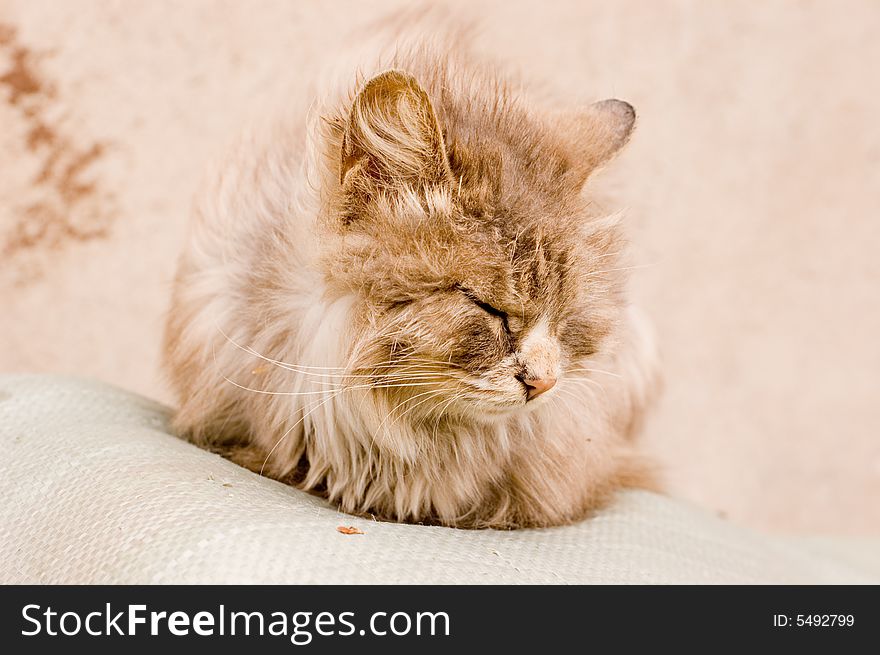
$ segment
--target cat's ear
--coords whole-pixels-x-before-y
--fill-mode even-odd
[[[622,149],[628,141],[635,126],[636,112],[629,103],[614,98],[593,103],[568,118],[573,123],[576,142],[576,152],[573,164],[574,174],[577,183],[583,183],[592,172],[603,165]]]
[[[442,132],[428,94],[413,76],[397,70],[389,70],[369,80],[354,100],[344,130],[341,149],[340,181],[344,186],[352,176],[366,175],[387,188],[404,184],[425,185],[448,180],[451,175]]]

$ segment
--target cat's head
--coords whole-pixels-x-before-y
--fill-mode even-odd
[[[411,75],[393,69],[372,79],[359,91],[347,115],[338,123],[337,152],[340,170],[332,213],[325,219],[326,274],[332,290],[357,297],[357,321],[351,353],[351,370],[417,421],[443,413],[487,419],[538,406],[560,391],[567,374],[603,347],[613,330],[621,306],[618,256],[622,243],[614,220],[598,216],[581,192],[586,178],[627,143],[636,116],[628,103],[610,99],[569,114],[535,112],[498,89],[485,89],[486,97],[467,97],[439,78],[422,85]]]

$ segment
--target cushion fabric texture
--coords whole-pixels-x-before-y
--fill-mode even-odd
[[[543,530],[477,531],[378,522],[346,515],[323,500],[248,471],[170,435],[168,408],[143,397],[95,381],[53,376],[0,376],[0,583],[724,583],[880,583],[880,540],[769,536],[739,527],[703,510],[663,496],[645,492],[621,492],[611,506],[594,517],[575,525]],[[364,534],[342,534],[337,527],[356,527]]]

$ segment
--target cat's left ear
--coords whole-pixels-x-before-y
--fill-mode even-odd
[[[343,133],[340,169],[340,182],[344,185],[352,177],[366,176],[386,187],[406,185],[424,186],[446,181],[451,175],[442,132],[431,101],[427,93],[412,75],[398,70],[389,70],[369,80],[355,98]]]
[[[582,184],[592,172],[606,163],[627,144],[635,126],[636,113],[631,104],[621,100],[609,99],[594,103],[572,116],[568,115],[568,120],[574,131],[576,146],[572,165],[576,183]]]

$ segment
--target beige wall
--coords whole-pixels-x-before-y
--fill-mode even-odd
[[[481,45],[572,100],[616,96],[630,100],[640,112],[639,130],[627,153],[598,182],[630,215],[635,246],[634,290],[658,325],[666,361],[667,389],[645,439],[664,464],[671,491],[740,522],[777,531],[880,533],[880,268],[880,84],[880,2],[603,2],[469,2],[486,26]],[[341,33],[379,12],[356,2],[136,2],[0,0],[0,367],[0,371],[67,372],[93,376],[167,400],[156,365],[162,316],[191,196],[205,165],[283,81],[328,56]]]

